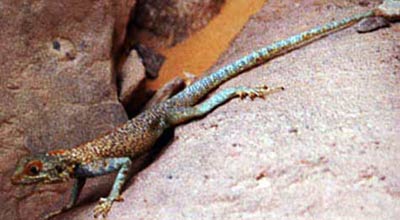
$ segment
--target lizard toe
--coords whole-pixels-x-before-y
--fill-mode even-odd
[[[94,208],[94,218],[98,218],[100,215],[104,218],[106,217],[110,210],[112,205],[113,201],[107,198],[102,198],[99,200],[99,204]]]

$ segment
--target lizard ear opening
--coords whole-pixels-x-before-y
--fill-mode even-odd
[[[41,161],[35,160],[36,161],[32,161],[28,163],[25,167],[24,172],[25,174],[31,176],[35,176],[39,174],[42,169],[42,165],[43,166]]]
[[[64,170],[62,166],[58,165],[57,166],[56,164],[55,169],[58,173],[62,173]]]

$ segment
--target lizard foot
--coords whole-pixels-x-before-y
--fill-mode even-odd
[[[246,97],[247,95],[252,100],[257,97],[263,98],[267,95],[275,92],[284,90],[284,88],[283,87],[279,87],[270,89],[268,86],[264,85],[261,86],[253,88],[244,88],[237,91],[238,96],[242,99]]]
[[[94,209],[94,218],[96,218],[101,215],[104,219],[106,217],[110,210],[114,201],[120,202],[118,201],[123,201],[123,198],[121,197],[119,197],[115,199],[107,198],[100,198],[99,203]]]

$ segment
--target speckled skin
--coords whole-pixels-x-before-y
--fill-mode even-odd
[[[12,178],[14,184],[52,183],[66,181],[71,178],[75,178],[75,184],[72,191],[71,201],[62,209],[48,214],[45,218],[53,216],[71,208],[76,202],[87,178],[106,174],[111,172],[119,171],[109,196],[101,199],[99,204],[95,209],[95,217],[101,215],[106,216],[114,201],[120,201],[121,189],[127,178],[127,174],[133,160],[144,153],[148,152],[165,129],[206,114],[231,98],[239,96],[260,97],[284,89],[282,88],[270,89],[266,87],[250,88],[245,87],[229,88],[218,93],[202,103],[197,104],[204,96],[224,82],[248,69],[260,64],[272,58],[289,51],[329,33],[346,27],[364,18],[375,15],[373,10],[365,13],[346,18],[337,22],[332,22],[277,42],[253,52],[246,56],[226,66],[194,83],[173,97],[156,105],[109,133],[89,142],[70,149],[57,150],[38,155],[28,156],[21,159]]]

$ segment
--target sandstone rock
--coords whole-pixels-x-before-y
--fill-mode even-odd
[[[385,0],[377,9],[377,14],[378,14],[386,18],[387,19],[394,21],[399,21],[400,19],[400,1],[398,0]]]
[[[380,28],[386,27],[390,27],[390,22],[386,19],[382,17],[371,17],[361,20],[355,27],[355,29],[360,33],[364,33],[374,31]]]
[[[89,140],[127,120],[126,112],[118,101],[111,53],[118,51],[124,40],[126,27],[131,9],[136,2],[132,0],[120,1],[105,0],[97,1],[55,1],[49,0],[28,2],[6,0],[0,2],[0,106],[0,170],[2,174],[0,188],[0,219],[36,219],[41,212],[60,206],[53,206],[65,194],[64,203],[69,195],[68,184],[36,187],[23,186],[11,186],[9,178],[19,157],[31,153],[44,152],[51,149],[71,147]],[[90,183],[94,184],[105,185],[99,179]],[[93,193],[90,184],[85,193]]]
[[[120,85],[120,91],[119,98],[124,105],[128,105],[131,100],[134,93],[144,81],[145,77],[145,69],[141,59],[136,51],[132,50],[122,65],[119,75]]]
[[[137,175],[122,195],[126,201],[114,204],[108,219],[325,219],[398,219],[400,215],[400,192],[399,157],[400,153],[399,120],[400,95],[399,86],[399,25],[394,23],[392,27],[361,35],[350,28],[331,35],[253,69],[226,83],[217,92],[225,88],[235,86],[256,86],[264,83],[270,86],[284,86],[286,91],[253,101],[236,99],[220,107],[202,119],[177,127],[174,140],[151,165]],[[356,1],[346,1],[347,7],[338,7],[325,1],[310,1],[272,0],[267,2],[261,11],[253,16],[227,52],[221,58],[214,70],[262,46],[331,20],[345,17],[368,9],[358,5]],[[87,219],[96,203],[74,209],[59,218]]]
[[[212,17],[218,13],[224,2],[224,0],[159,0],[139,0],[137,6],[135,17],[135,24],[142,28],[147,29],[158,35],[170,38],[172,44],[182,41],[185,38],[191,33],[205,26]]]
[[[159,71],[165,60],[165,56],[164,56],[150,48],[145,46],[141,44],[137,44],[133,46],[137,51],[139,55],[142,59],[146,70],[146,76],[151,79],[154,79],[158,77]]]
[[[173,141],[154,163],[134,177],[122,195],[126,201],[114,205],[108,218],[113,219],[353,219],[396,219],[400,216],[399,135],[399,97],[399,24],[393,24],[392,28],[361,35],[350,29],[339,32],[278,58],[247,72],[223,85],[221,89],[233,86],[252,86],[264,83],[273,86],[285,86],[287,91],[272,95],[263,100],[233,100],[214,111],[205,118],[177,127]],[[68,37],[58,36],[47,40],[43,47],[55,49],[50,57],[57,61],[47,65],[39,64],[24,68],[23,80],[18,80],[20,75],[10,73],[18,70],[16,63],[1,70],[0,123],[1,171],[6,174],[1,176],[1,219],[32,219],[44,210],[43,205],[54,204],[59,193],[65,191],[66,186],[23,187],[16,191],[9,183],[8,174],[17,156],[26,153],[31,142],[37,147],[40,142],[46,148],[53,148],[53,135],[60,139],[60,144],[75,144],[79,138],[65,137],[69,132],[56,133],[51,130],[64,126],[88,139],[94,129],[86,129],[83,120],[89,117],[94,121],[89,127],[102,123],[103,127],[110,127],[114,120],[102,117],[108,115],[121,116],[116,109],[98,115],[80,115],[78,110],[87,111],[81,103],[94,108],[105,103],[120,109],[120,105],[115,105],[116,95],[115,89],[105,92],[99,92],[110,80],[105,74],[111,67],[101,62],[85,75],[59,74],[52,76],[50,70],[46,76],[41,70],[67,65],[80,59],[80,50],[58,50],[52,40],[57,39],[69,49]],[[327,7],[323,1],[310,1],[270,0],[250,21],[213,69],[218,68],[260,47],[327,21],[366,10],[349,1],[347,7]],[[104,196],[109,190],[112,179],[106,177],[91,180],[93,184],[86,189],[78,207],[55,219],[89,219],[99,196]],[[15,44],[15,53],[8,44],[18,35],[1,35],[0,50],[12,60],[0,58],[3,64],[16,62],[17,58],[34,59],[32,51]],[[52,134],[39,138],[26,138],[26,130],[34,135],[44,127],[49,127]],[[92,82],[93,70],[103,69],[102,80]],[[65,122],[46,119],[59,114],[67,118]],[[70,87],[64,84],[77,80],[82,84]],[[54,105],[67,102],[61,109]],[[54,109],[50,114],[40,109]],[[0,26],[9,20],[1,18]],[[45,125],[30,128],[38,122]],[[77,92],[63,97],[70,90]],[[11,28],[2,28],[3,34]],[[43,193],[29,194],[32,190]],[[104,185],[103,178],[111,182]],[[52,101],[61,96],[61,101]],[[20,201],[16,210],[16,200]],[[74,56],[66,55],[72,51]],[[59,75],[65,76],[56,80]],[[76,120],[68,119],[77,116]]]

